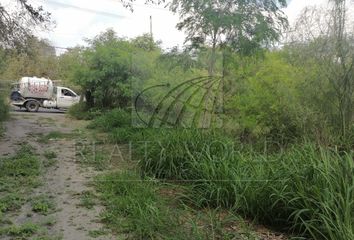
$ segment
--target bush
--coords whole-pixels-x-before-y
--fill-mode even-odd
[[[131,123],[131,118],[130,114],[126,111],[122,109],[115,109],[104,113],[104,114],[99,117],[95,118],[88,126],[89,128],[94,129],[98,129],[103,131],[108,132],[115,128],[128,127]]]
[[[312,129],[314,125],[308,126],[308,129],[303,129],[308,122],[309,113],[305,115],[307,108],[300,101],[298,94],[298,89],[302,81],[298,76],[300,70],[289,64],[277,53],[269,53],[261,63],[248,66],[252,70],[248,73],[237,87],[237,92],[229,100],[226,104],[229,111],[233,113],[229,115],[238,123],[243,141],[251,143],[262,143],[267,140],[278,145],[285,146],[299,138]]]
[[[101,111],[97,109],[89,109],[84,101],[74,105],[68,110],[68,114],[72,117],[79,120],[91,120],[100,115],[101,115]]]

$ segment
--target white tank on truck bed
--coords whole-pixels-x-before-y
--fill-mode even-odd
[[[25,98],[46,99],[48,99],[52,98],[53,94],[53,82],[49,79],[33,77],[23,77],[19,82],[19,91],[21,95]]]

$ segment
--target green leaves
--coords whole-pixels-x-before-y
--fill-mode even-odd
[[[80,85],[86,92],[86,96],[88,103],[93,103],[95,106],[103,108],[110,108],[115,106],[126,107],[128,106],[130,98],[130,85],[129,81],[132,75],[131,72],[131,59],[133,46],[126,40],[117,38],[112,30],[108,30],[108,31],[98,36],[94,39],[90,41],[91,46],[82,53],[82,56],[84,63],[76,70],[74,75],[76,83]]]
[[[204,39],[204,44],[218,45],[230,45],[234,50],[238,51],[249,52],[250,48],[262,47],[264,43],[277,40],[283,27],[287,27],[287,21],[280,8],[286,6],[286,0],[259,1],[255,0],[220,0],[216,1],[208,0],[200,1],[186,0],[180,1],[174,0],[170,5],[171,10],[178,13],[182,20],[177,26],[180,30],[184,29],[187,33],[186,41],[190,41],[196,39]]]

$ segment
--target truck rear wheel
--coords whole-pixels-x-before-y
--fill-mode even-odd
[[[37,112],[39,108],[39,103],[36,101],[30,100],[32,101],[28,101],[25,106],[28,112]]]

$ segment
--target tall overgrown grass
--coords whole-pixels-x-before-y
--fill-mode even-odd
[[[102,199],[107,202],[106,211],[103,216],[103,220],[114,229],[118,226],[120,226],[120,231],[132,233],[136,239],[154,239],[159,237],[159,235],[168,236],[172,236],[176,233],[172,231],[176,229],[177,220],[170,215],[165,200],[156,196],[156,187],[153,183],[148,181],[144,182],[136,175],[132,173],[125,172],[121,173],[117,172],[98,177],[96,180],[96,185],[98,186],[98,190],[102,193]]]
[[[133,153],[138,160],[138,165],[142,175],[160,179],[181,182],[187,189],[182,198],[184,203],[199,208],[225,208],[241,214],[246,217],[305,238],[322,239],[354,239],[354,151],[345,152],[341,150],[323,148],[308,142],[293,146],[284,151],[276,153],[266,153],[262,154],[243,147],[228,137],[221,131],[212,130],[180,129],[136,129],[128,127],[125,114],[120,111],[115,111],[94,121],[91,126],[109,132],[110,140],[116,143],[131,142],[133,147]],[[112,175],[112,179],[121,179]]]
[[[140,156],[139,164],[143,173],[159,178],[187,182],[189,190],[184,198],[186,202],[200,208],[207,207],[222,207],[234,210],[244,216],[254,218],[261,222],[283,230],[291,231],[305,237],[311,237],[315,239],[354,239],[354,172],[353,153],[340,153],[323,149],[310,144],[295,146],[283,153],[264,155],[258,153],[246,152],[233,148],[228,139],[217,134],[197,131],[180,130],[158,131],[158,142],[149,142],[144,148],[137,147],[135,153]]]
[[[131,123],[130,113],[122,109],[115,109],[110,111],[109,111],[102,115],[94,119],[88,126],[88,128],[94,129],[98,129],[107,132],[111,131],[115,128],[129,127]]]

